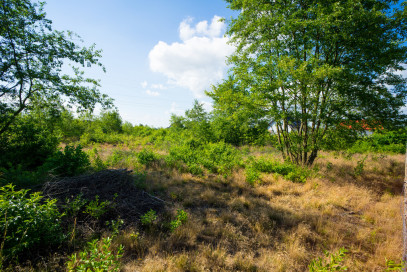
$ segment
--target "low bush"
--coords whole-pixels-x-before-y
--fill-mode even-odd
[[[144,165],[149,166],[154,162],[158,160],[158,157],[152,150],[144,148],[136,155],[139,162]]]
[[[312,261],[308,267],[310,272],[321,272],[342,271],[346,271],[348,270],[346,266],[343,266],[343,260],[347,251],[346,249],[342,248],[335,254],[332,254],[326,251],[325,252],[326,260],[322,259],[323,258],[318,258]]]
[[[283,163],[277,161],[269,160],[262,158],[256,160],[250,157],[246,164],[246,179],[250,184],[254,184],[259,178],[259,172],[270,173],[274,173],[278,174],[282,176],[286,179],[295,182],[300,182],[304,183],[310,174],[310,170],[309,170],[297,165],[285,162]]]
[[[83,173],[90,167],[90,163],[89,156],[82,150],[80,145],[75,147],[68,145],[64,147],[64,151],[58,151],[52,156],[48,158],[43,166],[45,169],[49,169],[54,174],[62,176],[74,176]]]
[[[204,143],[192,139],[181,144],[172,146],[170,150],[169,154],[166,158],[166,162],[168,166],[176,168],[195,174],[202,174],[204,168],[213,173],[216,173],[224,175],[230,174],[240,163],[241,158],[236,148],[223,142],[213,143]]]
[[[170,224],[170,230],[173,231],[179,227],[184,224],[188,221],[188,213],[181,209],[179,209],[178,208],[177,213],[175,220],[171,221]]]
[[[151,209],[146,213],[144,214],[140,217],[142,225],[146,226],[150,226],[157,220],[157,216],[155,211]]]
[[[23,190],[15,191],[13,185],[7,185],[0,188],[0,232],[2,236],[2,250],[1,254],[6,260],[20,255],[23,253],[27,254],[31,250],[39,250],[47,246],[60,243],[64,238],[60,224],[61,217],[64,216],[58,210],[56,204],[56,200],[43,200],[43,196],[39,193],[28,194],[28,190]]]
[[[121,244],[115,253],[111,248],[112,246],[112,238],[108,237],[100,241],[94,240],[88,243],[88,247],[84,250],[78,253],[74,254],[69,257],[69,260],[66,264],[67,270],[71,272],[92,271],[111,271],[116,272],[120,271],[120,260],[123,255],[123,247]]]

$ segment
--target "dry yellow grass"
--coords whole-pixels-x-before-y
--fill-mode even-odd
[[[293,183],[273,174],[262,174],[262,184],[253,187],[246,183],[243,169],[238,171],[226,179],[222,179],[214,175],[208,175],[199,177],[162,168],[158,165],[147,171],[147,189],[168,202],[168,214],[160,215],[159,221],[168,221],[175,216],[176,209],[183,208],[189,215],[188,223],[172,232],[161,233],[156,230],[128,230],[117,238],[116,244],[125,244],[126,251],[123,261],[123,271],[307,271],[309,263],[317,257],[323,256],[325,250],[336,253],[341,246],[348,250],[344,264],[349,267],[349,271],[384,271],[386,258],[397,261],[401,258],[402,240],[401,206],[404,171],[404,155],[354,155],[323,152],[314,165],[320,170],[304,184]],[[254,156],[265,155],[265,150],[250,150]],[[140,231],[140,237],[135,241],[130,234]],[[365,157],[364,166],[361,172],[357,167]]]

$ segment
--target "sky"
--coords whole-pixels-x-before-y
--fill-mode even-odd
[[[205,95],[205,90],[211,90],[211,85],[222,81],[227,72],[226,57],[233,52],[233,48],[228,44],[225,35],[226,25],[219,18],[229,19],[237,13],[227,8],[227,3],[222,0],[151,0],[147,1],[135,0],[47,0],[44,8],[48,19],[51,19],[55,30],[70,30],[79,35],[84,41],[85,47],[96,43],[96,48],[103,50],[101,61],[106,68],[106,73],[96,67],[85,70],[87,76],[101,81],[101,92],[111,96],[124,121],[129,121],[134,125],[141,124],[157,127],[168,127],[171,114],[180,115],[192,107],[196,98],[210,111],[212,105],[211,99]]]

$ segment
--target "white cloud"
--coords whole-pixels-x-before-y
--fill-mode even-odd
[[[161,41],[156,44],[149,54],[150,68],[152,71],[162,73],[167,77],[169,82],[178,86],[184,87],[192,91],[197,98],[202,97],[205,89],[223,78],[226,67],[226,56],[230,55],[233,51],[233,47],[227,44],[228,38],[222,36],[225,26],[224,22],[221,22],[219,16],[214,16],[210,24],[206,21],[202,21],[193,26],[191,17],[180,23],[179,32],[180,38],[183,42],[177,42],[170,44]]]
[[[142,88],[146,88],[148,84],[147,81],[143,81],[141,84]]]
[[[154,96],[155,97],[160,95],[160,93],[155,91],[147,90],[146,93],[151,96]]]
[[[153,84],[152,83],[151,88],[156,89],[164,90],[168,88],[167,87],[161,84]]]

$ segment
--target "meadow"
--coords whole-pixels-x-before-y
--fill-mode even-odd
[[[27,171],[20,168],[3,169],[1,184],[14,179],[14,200],[20,188],[30,188],[25,197],[36,191],[45,198],[36,202],[31,198],[31,203],[45,203],[49,206],[42,213],[52,212],[62,226],[53,224],[56,235],[48,239],[48,243],[26,240],[24,246],[12,241],[30,228],[23,224],[9,237],[11,227],[3,228],[2,263],[4,271],[81,271],[94,265],[106,271],[396,271],[402,268],[402,193],[405,155],[392,152],[380,152],[366,151],[358,141],[350,149],[322,151],[312,167],[303,167],[284,162],[279,151],[271,145],[242,145],[238,147],[222,142],[205,142],[186,137],[181,138],[169,130],[136,127],[133,134],[98,133],[91,140],[86,133],[77,139],[60,144],[57,152],[35,171]],[[86,187],[97,186],[81,182],[84,194],[77,192],[52,199],[47,186],[59,187],[59,191],[65,190],[57,181],[71,181],[63,176],[71,176],[72,181],[85,176],[100,184],[90,195],[86,195]],[[130,206],[122,213],[120,199],[130,197],[132,191],[143,192],[159,201],[160,205],[145,204],[144,210]],[[108,183],[99,173],[125,168],[130,171],[128,188],[112,185],[114,178]],[[7,193],[0,201],[4,208],[5,227],[11,226],[11,215],[15,211],[6,205]],[[45,221],[36,225],[49,229],[50,221]]]

